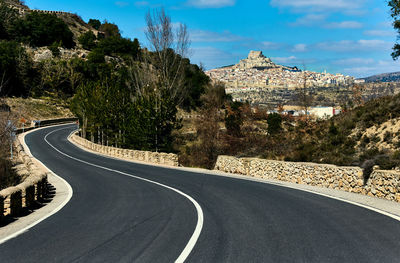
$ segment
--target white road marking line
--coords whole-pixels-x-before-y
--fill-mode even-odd
[[[51,216],[55,214],[59,211],[69,202],[73,195],[73,190],[69,183],[62,178],[56,174],[39,160],[32,156],[32,155],[27,145],[25,140],[25,136],[30,133],[42,129],[49,128],[47,127],[42,127],[44,128],[40,128],[29,131],[23,136],[23,140],[21,143],[23,144],[24,148],[24,149],[29,156],[33,158],[41,164],[48,170],[56,177],[62,181],[66,186],[68,190],[66,199],[55,209],[48,214],[36,221],[22,229],[0,240],[0,244],[2,244],[9,240],[14,238],[24,233],[30,229]],[[62,124],[65,125],[67,124]]]
[[[98,168],[113,172],[127,176],[133,178],[144,181],[161,186],[168,189],[172,190],[188,199],[195,206],[197,213],[197,223],[194,231],[192,235],[187,244],[179,256],[174,262],[180,263],[185,261],[193,249],[201,233],[203,225],[204,217],[203,212],[200,205],[190,196],[179,190],[169,186],[147,179],[136,176],[123,172],[102,166],[91,163],[85,161],[69,155],[61,151],[51,144],[47,139],[49,135],[60,130],[66,129],[67,128],[62,128],[53,131],[47,134],[44,138],[45,142],[55,150],[61,154],[69,158],[82,163]],[[74,131],[69,135],[71,136],[75,131]]]

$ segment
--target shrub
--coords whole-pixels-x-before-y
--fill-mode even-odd
[[[94,28],[94,29],[99,30],[100,26],[101,26],[101,22],[97,19],[89,19],[88,24]]]
[[[383,141],[389,143],[391,142],[393,137],[392,138],[392,134],[388,131],[386,131],[383,138]]]
[[[375,164],[376,163],[372,160],[366,160],[362,165],[363,171],[364,185],[366,185],[369,179],[371,174],[373,171],[373,167]]]
[[[112,56],[119,55],[130,55],[135,58],[137,57],[140,48],[138,40],[136,38],[134,41],[116,36],[112,36],[101,40],[98,44],[98,48],[102,49],[104,53],[104,54]]]
[[[53,43],[53,44],[48,47],[54,57],[59,57],[60,55],[59,44],[56,42]]]
[[[11,31],[14,38],[19,41],[23,42],[32,46],[36,46],[40,47],[44,46],[48,46],[54,43],[54,42],[61,43],[63,47],[67,48],[71,48],[75,46],[73,39],[73,33],[69,30],[68,26],[64,22],[64,21],[54,15],[35,12],[31,12],[22,19],[18,19],[13,26]]]
[[[105,61],[104,53],[102,49],[95,49],[89,53],[87,59],[88,57],[88,62],[93,64],[104,63]]]
[[[276,113],[271,113],[273,114],[268,115],[267,122],[268,126],[267,130],[270,135],[272,135],[276,134],[282,130],[282,118],[280,114]]]
[[[106,21],[104,21],[99,28],[99,31],[102,31],[104,34],[105,38],[113,37],[117,37],[120,38],[121,36],[120,31],[117,25],[110,23]]]
[[[83,48],[87,50],[91,50],[96,47],[96,42],[95,44],[96,38],[96,37],[92,31],[89,31],[81,35],[78,39],[79,43],[81,44]]]
[[[12,162],[6,159],[0,158],[0,190],[1,190],[8,187],[18,185],[16,184],[20,183],[20,178],[15,172],[12,168]]]
[[[26,53],[24,48],[20,44],[13,41],[0,41],[0,86],[2,86],[0,93],[0,96],[16,96],[27,95],[28,91],[32,84],[32,80],[35,74],[32,65],[33,63],[29,56]]]

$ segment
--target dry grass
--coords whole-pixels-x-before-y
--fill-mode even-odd
[[[72,117],[74,116],[68,108],[64,103],[60,101],[56,101],[48,98],[44,99],[22,98],[5,98],[5,103],[10,106],[11,112],[9,118],[15,123],[17,127],[21,127],[23,125],[18,121],[22,118],[27,120],[26,126],[30,126],[32,120],[40,120],[56,118],[68,117]]]

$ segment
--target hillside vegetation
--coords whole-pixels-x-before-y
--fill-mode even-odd
[[[65,13],[50,13],[37,10],[31,10],[17,1],[0,1],[0,96],[11,97],[27,97],[60,103],[56,108],[68,105],[75,116],[80,119],[83,136],[95,142],[119,147],[152,150],[173,151],[172,143],[174,139],[172,132],[181,127],[181,121],[177,117],[178,108],[186,110],[194,109],[200,105],[200,97],[209,83],[209,79],[200,68],[185,57],[188,41],[186,28],[181,28],[182,34],[173,31],[170,18],[161,10],[151,18],[153,28],[158,27],[159,23],[165,23],[162,29],[170,33],[162,35],[171,38],[162,45],[163,49],[158,51],[156,44],[151,50],[142,48],[138,39],[131,39],[123,37],[117,25],[110,22],[91,19],[86,23],[81,20],[78,15]],[[36,103],[31,112],[26,114],[25,119],[48,117],[50,112],[56,117],[60,112],[49,109],[41,111],[34,110],[42,108],[36,101],[26,101],[26,106],[10,107],[14,116],[22,116],[20,109]],[[154,30],[153,38],[157,38],[158,31]],[[32,113],[43,112],[41,116]]]
[[[251,106],[247,103],[234,102],[231,97],[225,94],[225,87],[219,83],[211,83],[201,68],[193,64],[185,57],[188,43],[186,27],[182,26],[174,33],[171,20],[162,9],[149,13],[146,17],[147,35],[153,44],[149,49],[142,48],[138,39],[124,38],[116,24],[91,18],[86,24],[76,15],[55,15],[30,11],[27,7],[22,15],[0,0],[0,96],[9,97],[6,101],[12,112],[5,118],[13,118],[17,121],[21,116],[28,120],[40,118],[63,117],[73,114],[79,118],[83,137],[100,144],[143,150],[178,152],[182,165],[212,168],[218,155],[222,154],[294,161],[301,161],[370,167],[376,164],[385,169],[391,169],[400,165],[399,141],[400,95],[385,97],[370,101],[356,108],[363,101],[354,101],[344,113],[329,120],[312,121],[307,118],[297,119],[277,113],[269,114],[263,109]]]

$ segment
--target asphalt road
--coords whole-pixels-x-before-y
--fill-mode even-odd
[[[102,157],[84,151],[67,142],[67,136],[75,127],[71,126],[45,128],[27,135],[26,141],[33,155],[70,184],[74,192],[71,201],[60,211],[23,234],[0,245],[0,262],[172,262],[176,260],[189,241],[197,224],[198,214],[192,202],[176,192],[161,186],[87,164],[64,156],[45,143],[44,137],[59,150],[82,161],[158,182],[180,190],[195,199],[201,207],[204,214],[204,224],[197,242],[186,261],[191,262],[380,262],[400,262],[400,222],[372,211],[343,202],[306,192],[257,182],[131,163]]]

